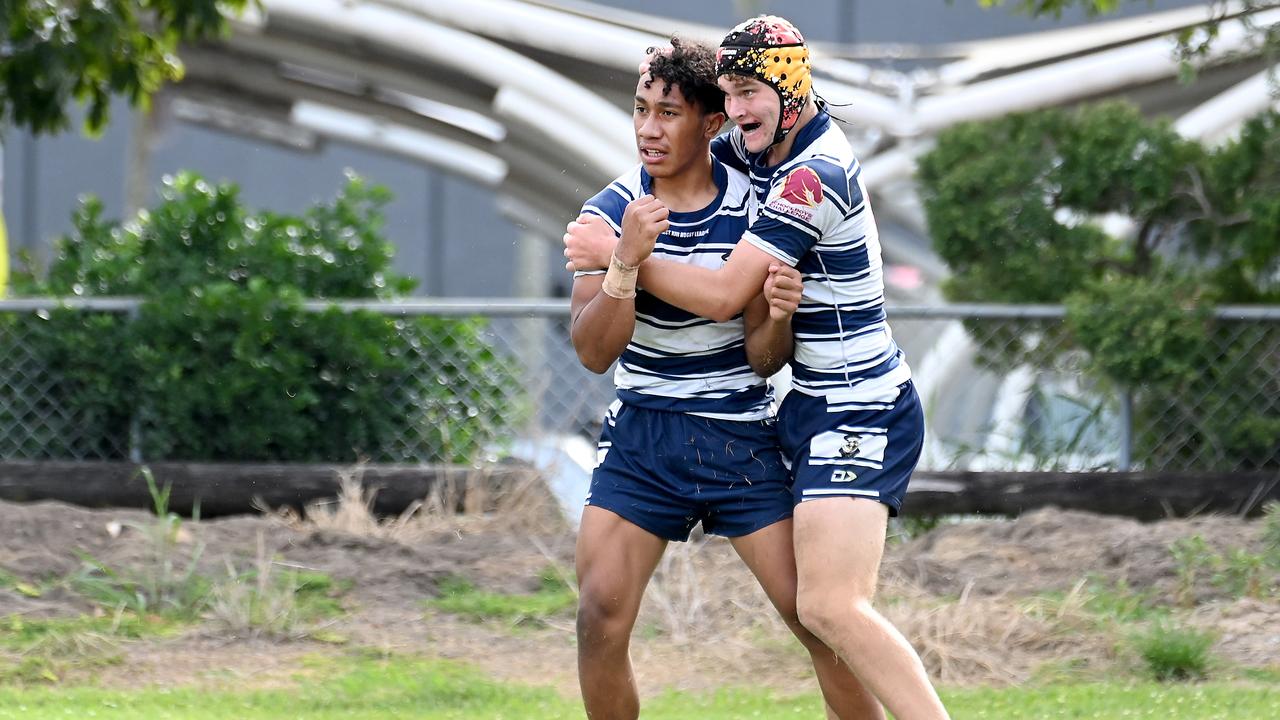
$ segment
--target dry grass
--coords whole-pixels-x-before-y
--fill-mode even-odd
[[[380,517],[373,510],[378,488],[366,488],[363,481],[364,465],[358,464],[339,475],[340,493],[335,499],[310,503],[301,515],[288,508],[269,512],[295,529],[329,531],[406,543],[415,543],[431,537],[443,530],[480,529],[490,525],[499,525],[510,532],[567,532],[568,526],[556,502],[540,476],[532,472],[518,481],[497,486],[486,471],[477,468],[460,479],[453,475],[444,475],[425,498],[413,503],[396,517]]]
[[[957,599],[943,599],[897,576],[885,576],[876,606],[909,638],[935,680],[950,685],[993,684],[1016,685],[1049,672],[1072,672],[1078,676],[1101,673],[1115,658],[1116,639],[1085,609],[1086,598],[1083,581],[1062,599],[961,596]],[[750,655],[759,660],[759,649],[774,650],[777,661],[807,664],[803,651],[778,616],[755,580],[727,543],[717,539],[698,539],[670,546],[649,588],[640,619],[659,631],[663,640],[677,646],[700,647],[700,654],[713,653],[717,661],[734,667]]]
[[[421,528],[422,522],[413,522],[426,505],[422,502],[413,503],[395,518],[380,518],[372,510],[377,493],[376,489],[365,489],[363,482],[363,465],[358,465],[340,475],[340,493],[336,499],[311,503],[304,511],[305,525],[312,529],[334,531],[364,537],[371,537],[410,542],[421,538],[417,533]]]
[[[1004,596],[941,598],[894,573],[885,573],[877,607],[908,637],[936,681],[951,685],[1023,683],[1051,669],[1094,674],[1115,663],[1116,640],[1096,624],[1084,609],[1085,598],[1079,585],[1065,599],[1052,601]],[[658,644],[733,668],[766,660],[805,669],[808,659],[779,618],[747,568],[725,540],[697,535],[687,543],[671,543],[649,586],[638,623],[639,643],[662,656],[657,646],[642,640],[647,631]],[[499,530],[523,534],[531,539],[572,533],[544,484],[536,476],[515,485],[495,486],[480,470],[460,480],[440,482],[429,495],[397,517],[381,518],[371,511],[376,491],[364,488],[360,466],[341,475],[342,492],[335,501],[308,506],[303,517],[289,520],[298,528],[334,531],[413,544],[445,532]],[[558,567],[552,552],[543,549],[550,566]]]
[[[954,601],[943,600],[903,580],[890,579],[882,588],[879,609],[911,641],[935,681],[950,685],[983,684],[1011,685],[1023,683],[1048,668],[1085,673],[1113,655],[1114,639],[1099,629],[1091,616],[1085,611],[1082,581],[1061,602],[1035,598],[1016,599],[1002,596],[972,598],[967,591]]]
[[[1115,659],[1116,640],[1084,608],[1083,582],[1063,599],[961,596],[957,599],[941,598],[900,577],[886,574],[876,605],[910,640],[935,680],[950,685],[1016,685],[1048,672],[1098,673]],[[650,585],[641,612],[640,627],[657,631],[659,641],[687,650],[696,649],[699,657],[728,668],[762,661],[762,653],[769,655],[768,662],[804,670],[808,660],[751,575],[727,542],[716,538],[694,538],[691,542],[671,544]]]
[[[706,539],[692,539],[688,542],[669,545],[647,589],[646,599],[654,609],[663,633],[675,643],[687,643],[701,633],[698,631],[706,625],[710,609],[704,586],[705,579],[700,572],[699,561],[700,552],[707,543]]]
[[[296,594],[298,589],[296,581],[287,576],[282,578],[275,573],[274,550],[268,551],[263,532],[257,533],[257,547],[251,572],[241,572],[230,561],[226,561],[227,578],[213,587],[210,593],[208,614],[212,620],[224,629],[241,636],[281,639],[299,639],[308,635],[299,611]]]

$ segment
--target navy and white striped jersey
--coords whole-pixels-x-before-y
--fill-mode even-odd
[[[635,406],[729,420],[758,420],[769,416],[772,394],[765,380],[752,371],[746,357],[744,320],[741,315],[719,324],[673,306],[638,288],[636,300],[636,325],[632,338],[616,366],[614,378],[620,400]],[[710,205],[696,212],[670,212],[669,230],[658,238],[652,256],[713,269],[721,267],[751,221],[753,205],[747,176],[713,161],[713,176],[720,193]],[[620,235],[624,209],[635,198],[652,192],[652,178],[639,164],[585,203],[582,211],[600,216]]]
[[[817,116],[799,130],[789,157],[777,166],[763,166],[764,154],[748,153],[738,128],[713,140],[712,151],[721,161],[750,174],[753,191],[761,209],[743,239],[802,272],[804,282],[802,302],[792,320],[795,341],[792,388],[835,401],[873,401],[885,391],[910,379],[910,371],[886,321],[881,255],[878,233],[858,163],[843,132],[833,122],[821,107]]]

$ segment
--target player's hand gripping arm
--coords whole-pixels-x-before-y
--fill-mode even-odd
[[[630,204],[624,212],[622,240],[618,244],[618,251],[608,275],[588,275],[575,278],[571,303],[571,338],[582,366],[596,373],[604,373],[622,354],[634,333],[635,321],[634,268],[651,253],[657,237],[667,229],[667,209],[656,199],[646,196]],[[631,274],[630,292],[618,292],[612,276],[616,272],[626,273],[629,267]]]
[[[756,373],[763,377],[769,377],[776,373],[792,356],[794,344],[791,320],[801,301],[803,289],[802,278],[798,270],[776,261],[769,268],[769,273],[765,282],[763,294],[749,304],[745,311],[746,333],[746,348],[749,364]]]
[[[649,258],[640,265],[640,283],[646,291],[673,305],[700,316],[720,322],[728,321],[744,310],[748,303],[761,292],[770,265],[779,261],[750,243],[738,242],[722,269],[714,270],[662,259]],[[596,218],[580,218],[578,222],[571,223],[564,237],[567,266],[581,270],[605,268],[614,246],[613,233],[603,221]]]
[[[566,259],[566,269],[573,271],[586,271],[606,269],[619,238],[600,216],[584,213],[567,226],[563,239],[565,247],[563,254]]]

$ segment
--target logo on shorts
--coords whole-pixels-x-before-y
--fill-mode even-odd
[[[832,473],[831,482],[851,482],[857,479],[857,475],[854,471],[841,469],[837,469]]]
[[[855,456],[860,446],[860,438],[857,436],[847,436],[844,441],[839,451],[840,457],[845,458],[851,458]]]

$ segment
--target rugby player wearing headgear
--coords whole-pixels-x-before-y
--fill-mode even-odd
[[[923,415],[905,358],[895,343],[886,320],[878,234],[858,163],[846,138],[812,93],[809,50],[799,30],[782,18],[761,15],[737,26],[724,38],[718,53],[718,83],[726,94],[726,111],[737,127],[712,143],[712,154],[729,166],[748,173],[761,211],[720,269],[681,265],[654,256],[642,263],[638,278],[647,291],[679,308],[719,322],[740,312],[761,292],[773,297],[773,278],[785,267],[795,267],[803,276],[803,298],[791,322],[794,333],[793,386],[779,410],[779,436],[793,475],[794,526],[799,584],[797,604],[802,623],[834,649],[899,720],[948,717],[911,644],[872,605],[889,516],[897,514],[923,445]],[[577,268],[604,267],[613,246],[612,235],[584,216],[566,234],[566,255]]]
[[[762,376],[774,373],[791,353],[790,316],[800,299],[800,275],[791,269],[776,278],[771,306],[758,291],[743,311],[714,322],[668,305],[636,286],[636,267],[651,254],[677,265],[718,268],[748,226],[753,199],[748,178],[711,157],[708,144],[724,124],[723,94],[717,86],[713,50],[673,40],[673,50],[656,59],[636,85],[633,121],[641,162],[588,201],[582,210],[621,238],[605,272],[574,274],[571,339],[583,365],[602,374],[616,361],[617,400],[607,412],[577,544],[579,678],[587,713],[594,720],[638,717],[639,700],[627,649],[643,592],[669,541],[684,541],[700,521],[706,532],[727,536],[789,626],[809,651],[830,713],[845,720],[884,717],[878,704],[834,653],[800,625],[795,609],[796,579],[792,541],[790,480],[779,449],[768,386]]]

